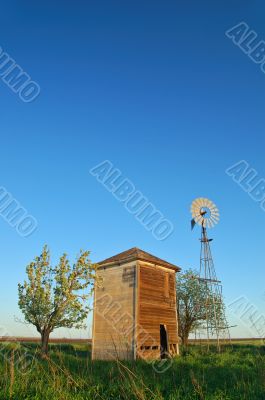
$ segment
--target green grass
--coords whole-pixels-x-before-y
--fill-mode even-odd
[[[47,400],[89,400],[99,399],[110,400],[132,399],[169,400],[260,400],[265,399],[265,347],[261,346],[237,344],[218,355],[213,351],[209,353],[197,346],[192,346],[190,350],[174,360],[170,368],[165,372],[160,374],[156,372],[151,365],[141,361],[134,363],[126,363],[97,361],[92,363],[90,357],[90,348],[84,345],[50,345],[50,359],[46,361],[38,359],[37,344],[12,344],[0,344],[0,400]],[[24,355],[36,356],[33,362],[24,363],[28,358]]]

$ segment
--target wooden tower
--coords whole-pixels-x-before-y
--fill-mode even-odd
[[[103,261],[99,263],[98,275],[99,279],[94,295],[93,335],[92,346],[92,359],[123,359],[134,360],[138,358],[151,359],[157,359],[164,358],[179,354],[176,297],[176,272],[180,271],[180,268],[137,248],[133,248]]]

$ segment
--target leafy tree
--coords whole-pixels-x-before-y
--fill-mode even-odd
[[[28,280],[23,283],[18,285],[19,303],[19,307],[24,315],[26,322],[33,324],[41,336],[41,350],[44,357],[48,355],[48,346],[50,334],[56,329],[62,327],[79,329],[85,327],[84,322],[90,310],[88,303],[88,298],[92,295],[96,273],[96,266],[90,263],[88,251],[81,251],[77,258],[76,263],[71,266],[66,254],[62,255],[57,266],[53,267],[50,263],[50,253],[47,246],[44,246],[43,250],[40,256],[35,258],[26,268]]]
[[[188,346],[188,339],[190,334],[201,327],[206,325],[206,321],[207,319],[209,328],[213,333],[217,324],[220,327],[225,326],[224,307],[221,297],[215,301],[215,307],[213,306],[214,300],[214,295],[208,285],[199,280],[199,274],[191,269],[183,273],[178,274],[177,289],[177,299],[178,319],[179,335],[184,345]]]

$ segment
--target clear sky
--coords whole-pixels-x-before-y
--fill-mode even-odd
[[[222,280],[227,305],[243,295],[263,314],[265,302],[264,273],[264,241],[265,213],[224,171],[239,160],[245,160],[257,171],[260,178],[265,178],[264,151],[265,73],[225,35],[225,31],[243,20],[265,41],[264,2],[231,1],[109,1],[9,1],[1,6],[1,47],[40,85],[41,93],[33,103],[24,103],[0,78],[1,134],[1,184],[38,220],[38,229],[29,238],[23,238],[0,217],[1,242],[0,246],[1,292],[0,325],[11,335],[32,335],[34,330],[16,321],[21,317],[17,304],[17,283],[25,278],[25,267],[41,250],[44,242],[50,246],[54,262],[66,251],[73,260],[80,248],[91,250],[91,261],[97,261],[136,246],[185,268],[199,268],[199,229],[190,230],[190,203],[197,197],[209,197],[220,209],[221,221],[211,234],[214,239],[212,247],[218,277]],[[174,233],[164,241],[158,241],[89,172],[90,168],[107,159],[174,224]],[[239,324],[232,332],[233,336],[255,334],[231,312],[229,317],[232,325]],[[57,332],[57,335],[79,336],[87,333]]]

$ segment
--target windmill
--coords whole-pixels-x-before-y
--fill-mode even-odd
[[[203,305],[205,308],[205,318],[208,348],[208,350],[212,338],[217,344],[218,351],[220,351],[221,339],[228,339],[230,342],[230,336],[229,329],[226,318],[222,292],[222,284],[217,278],[211,251],[210,242],[214,239],[209,239],[207,233],[207,228],[213,228],[219,221],[219,212],[215,204],[206,198],[199,198],[194,200],[191,206],[192,219],[191,224],[192,230],[196,224],[201,226],[201,235],[200,272],[199,281],[201,285],[204,285],[205,293],[205,304]]]

